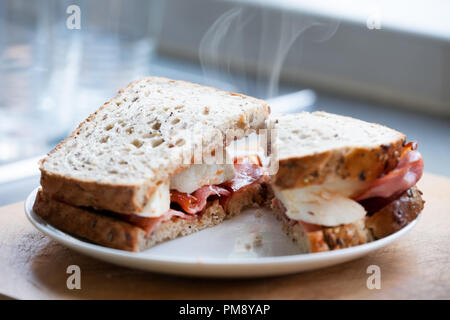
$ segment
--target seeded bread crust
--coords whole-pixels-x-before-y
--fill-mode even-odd
[[[236,133],[236,138],[243,138],[253,130],[257,130],[265,126],[265,120],[271,110],[265,101],[239,94],[226,92],[220,90],[183,81],[178,81],[156,77],[148,77],[129,84],[126,88],[119,91],[117,96],[106,103],[79,125],[77,129],[72,132],[71,136],[63,141],[50,152],[47,157],[40,161],[41,185],[46,192],[54,198],[76,206],[85,206],[102,209],[124,214],[132,214],[142,212],[149,199],[158,185],[172,175],[189,167],[183,159],[184,153],[175,149],[184,147],[176,145],[175,132],[181,132],[183,120],[189,118],[191,122],[203,123],[193,110],[189,109],[185,114],[181,114],[171,99],[164,100],[168,107],[158,106],[159,100],[144,100],[151,99],[152,94],[146,94],[147,86],[154,82],[156,87],[161,84],[169,93],[171,86],[186,88],[186,97],[182,97],[180,101],[191,101],[189,95],[196,90],[204,92],[205,96],[214,95],[228,97],[234,105],[235,115],[240,114],[227,122],[218,115],[211,120],[211,116],[217,112],[223,112],[222,107],[208,106],[198,106],[200,112],[220,130],[224,131],[239,129]],[[114,136],[128,128],[121,128],[116,118],[116,123],[106,123],[112,119],[115,113],[129,106],[138,114],[141,112],[150,113],[149,124],[152,120],[153,115],[171,122],[163,123],[156,121],[148,125],[153,134],[162,132],[166,139],[160,147],[175,152],[175,156],[167,152],[167,159],[153,158],[160,162],[158,166],[152,166],[150,160],[146,162],[151,168],[143,172],[153,172],[150,179],[132,179],[124,184],[123,180],[112,180],[114,173],[104,172],[105,181],[87,177],[79,174],[87,172],[83,158],[72,157],[81,164],[77,167],[70,166],[70,173],[57,168],[69,159],[62,156],[63,150],[70,149],[78,143],[86,141],[93,149],[92,153],[97,152],[96,148],[104,145],[97,141],[100,137],[96,137],[93,141],[90,134],[100,122],[102,127],[112,125],[112,129],[105,129]],[[161,143],[158,137],[151,136],[147,139],[142,149],[140,140],[128,144],[131,153],[136,153],[150,145]],[[204,155],[210,153],[217,145],[214,134],[207,133],[202,150]],[[136,170],[119,166],[117,156],[111,153],[111,159],[116,162],[114,169],[127,173]],[[106,120],[98,119],[101,115],[106,113],[111,116]],[[137,133],[129,130],[130,137]],[[226,146],[231,141],[223,141]],[[130,154],[130,158],[135,160],[135,156]],[[150,128],[158,124],[157,129]],[[144,108],[143,112],[137,108]],[[188,162],[193,160],[189,157]],[[91,165],[87,162],[86,166]]]
[[[205,228],[214,226],[220,223],[226,218],[226,214],[218,200],[210,202],[198,219],[189,220],[175,217],[158,225],[148,238],[144,229],[127,222],[101,214],[89,209],[75,207],[53,199],[41,190],[39,190],[32,210],[39,216],[58,229],[107,247],[135,252],[147,249],[159,243],[170,240],[196,232]]]
[[[139,244],[145,236],[144,230],[129,223],[110,217],[98,214],[86,209],[75,207],[59,201],[50,198],[50,196],[41,190],[39,190],[33,207],[33,211],[47,222],[62,231],[70,233],[107,247],[131,251],[136,251]]]
[[[299,137],[297,141],[281,141],[275,145],[276,155],[279,161],[279,169],[272,179],[273,184],[282,189],[298,188],[322,183],[330,177],[338,177],[343,179],[364,181],[371,182],[392,169],[398,164],[406,140],[405,136],[401,133],[383,126],[354,119],[330,114],[323,112],[315,112],[313,113],[303,113],[293,116],[282,116],[271,119],[270,127],[277,130],[274,134],[279,135],[281,139],[288,137]],[[302,151],[298,141],[302,142],[302,127],[313,121],[315,117],[320,120],[328,119],[328,122],[321,122],[311,135],[305,138],[307,142],[320,136],[321,126],[332,126],[336,120],[343,123],[342,127],[337,127],[337,132],[347,130],[351,136],[352,128],[357,128],[361,130],[370,129],[376,136],[377,131],[388,136],[383,144],[375,142],[373,147],[369,146],[359,146],[350,139],[346,145],[322,152],[320,147],[303,148],[308,150],[301,156],[295,156],[297,150]],[[340,142],[342,138],[337,134],[323,138],[323,143],[336,144]],[[284,130],[287,134],[283,137],[279,130]]]
[[[371,235],[365,227],[364,224],[364,219],[359,220],[359,221],[349,224],[333,227],[329,227],[319,231],[309,232],[305,232],[299,224],[292,226],[285,226],[284,224],[283,230],[285,230],[293,241],[298,243],[304,253],[322,252],[360,245],[372,241]]]
[[[291,224],[289,220],[285,217],[283,208],[272,203],[271,208],[275,214],[278,220],[280,220],[282,228],[293,242],[294,241],[298,245],[302,253],[307,253],[322,252],[364,244],[373,240],[372,236],[365,226],[364,223],[365,219],[362,219],[353,223],[333,227],[329,227],[316,231],[307,232],[299,223]]]
[[[271,205],[278,219],[281,220],[283,229],[293,241],[298,244],[303,253],[321,252],[356,246],[380,239],[396,232],[404,227],[415,219],[423,209],[424,202],[421,197],[421,193],[416,187],[412,187],[398,198],[374,214],[353,223],[332,227],[328,227],[318,231],[306,232],[302,226],[297,223],[292,226],[284,216],[283,209],[275,205]]]
[[[371,231],[375,239],[379,239],[385,237],[398,231],[417,218],[421,211],[423,210],[425,202],[421,196],[421,191],[415,186],[405,192],[396,199],[377,212],[367,218],[365,224],[367,228]]]
[[[383,174],[395,168],[399,161],[401,152],[405,143],[405,139],[400,139],[388,145],[370,149],[355,148],[351,151],[343,150],[331,152],[331,151],[299,158],[283,159],[279,161],[279,169],[274,178],[273,183],[278,187],[282,189],[299,188],[314,185],[321,184],[328,178],[332,176],[336,176],[344,179],[365,181],[370,182],[375,180]]]
[[[77,206],[84,207],[91,207],[98,210],[102,209],[111,211],[118,210],[117,212],[125,213],[138,212],[138,203],[145,203],[148,199],[148,195],[153,193],[153,188],[140,186],[126,185],[116,185],[101,183],[94,183],[66,177],[49,173],[42,169],[40,183],[44,190],[54,198],[66,203],[70,203]]]

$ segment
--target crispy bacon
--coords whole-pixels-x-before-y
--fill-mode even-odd
[[[184,211],[189,214],[195,214],[203,210],[206,205],[208,197],[213,196],[218,196],[220,199],[220,203],[225,207],[228,200],[232,193],[237,192],[250,185],[261,180],[265,173],[259,158],[256,154],[255,156],[241,157],[235,159],[234,164],[236,175],[232,180],[219,186],[211,185],[202,187],[190,194],[179,192],[175,190],[171,190],[171,202],[177,203],[182,209]]]
[[[231,192],[219,186],[210,185],[208,186],[204,186],[198,189],[192,194],[183,193],[175,190],[171,190],[171,202],[178,203],[185,212],[189,214],[195,214],[203,210],[206,206],[208,197],[212,196],[212,195],[220,197],[226,197],[231,195]]]
[[[358,196],[355,200],[360,201],[371,198],[387,198],[394,197],[402,193],[415,185],[422,175],[424,166],[423,159],[420,154],[415,148],[415,144],[407,144],[400,161],[395,169],[394,169],[382,177],[376,180],[370,185],[368,189]]]

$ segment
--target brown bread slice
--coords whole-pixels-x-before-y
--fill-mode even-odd
[[[162,242],[170,240],[196,232],[202,229],[216,225],[223,221],[226,215],[222,207],[217,200],[208,204],[207,208],[198,219],[189,220],[176,217],[173,217],[169,220],[161,222],[147,238],[145,230],[133,224],[94,211],[86,208],[75,207],[57,200],[53,199],[41,190],[39,190],[33,207],[33,211],[47,222],[57,228],[63,231],[77,236],[107,247],[130,251],[141,251]]]
[[[373,235],[375,239],[380,239],[398,231],[417,218],[421,211],[423,210],[425,201],[421,197],[421,191],[416,187],[412,187],[401,195],[396,199],[377,212],[367,217],[365,224]]]
[[[397,131],[378,124],[370,123],[348,117],[322,112],[304,112],[293,115],[285,115],[273,117],[270,121],[269,127],[275,130],[272,139],[274,154],[279,160],[279,169],[272,179],[272,183],[277,187],[283,189],[296,188],[323,183],[326,179],[335,178],[341,178],[348,181],[360,181],[371,182],[384,173],[389,171],[397,165],[405,142],[405,135]]]
[[[161,222],[152,232],[148,238],[144,229],[125,221],[109,216],[88,208],[82,208],[73,206],[57,200],[53,199],[41,189],[38,191],[33,209],[36,214],[58,229],[107,247],[130,251],[141,251],[149,248],[159,243],[187,235],[218,224],[224,220],[238,214],[246,208],[257,206],[263,199],[263,186],[259,184],[252,184],[233,194],[226,205],[226,210],[219,204],[219,200],[209,201],[206,208],[197,219],[188,220],[174,216],[169,220]]]

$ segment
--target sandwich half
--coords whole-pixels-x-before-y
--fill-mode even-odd
[[[359,245],[384,237],[402,228],[417,217],[424,207],[421,192],[414,186],[423,173],[423,160],[413,143],[406,144],[406,137],[401,133],[383,126],[354,119],[322,112],[304,113],[274,117],[270,121],[273,155],[278,162],[278,171],[272,176],[270,185],[274,195],[270,205],[282,222],[283,227],[290,237],[298,243],[303,252],[319,252]]]
[[[264,101],[239,94],[231,93],[186,82],[154,77],[148,77],[132,83],[83,121],[73,133],[56,147],[40,162],[41,184],[33,208],[35,213],[59,229],[108,247],[132,251],[143,250],[163,241],[192,233],[203,228],[218,224],[229,214],[236,214],[245,207],[261,201],[264,191],[261,181],[266,178],[260,167],[252,163],[235,163],[226,152],[226,146],[233,140],[240,139],[264,127],[270,111],[268,105]]]

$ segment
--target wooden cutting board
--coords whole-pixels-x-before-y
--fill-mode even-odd
[[[21,299],[206,299],[450,299],[450,179],[430,174],[426,174],[418,185],[423,192],[426,203],[422,218],[414,229],[400,240],[361,259],[329,268],[287,276],[245,280],[241,279],[233,280],[201,279],[169,276],[143,272],[116,266],[87,257],[66,248],[45,236],[33,228],[26,218],[23,211],[23,202],[0,208],[0,224],[2,228],[0,235],[0,295]],[[68,290],[66,283],[67,279],[70,275],[66,273],[68,265],[79,265],[81,269],[81,290]],[[381,289],[368,289],[366,284],[369,276],[366,269],[371,265],[380,266],[381,276]]]

